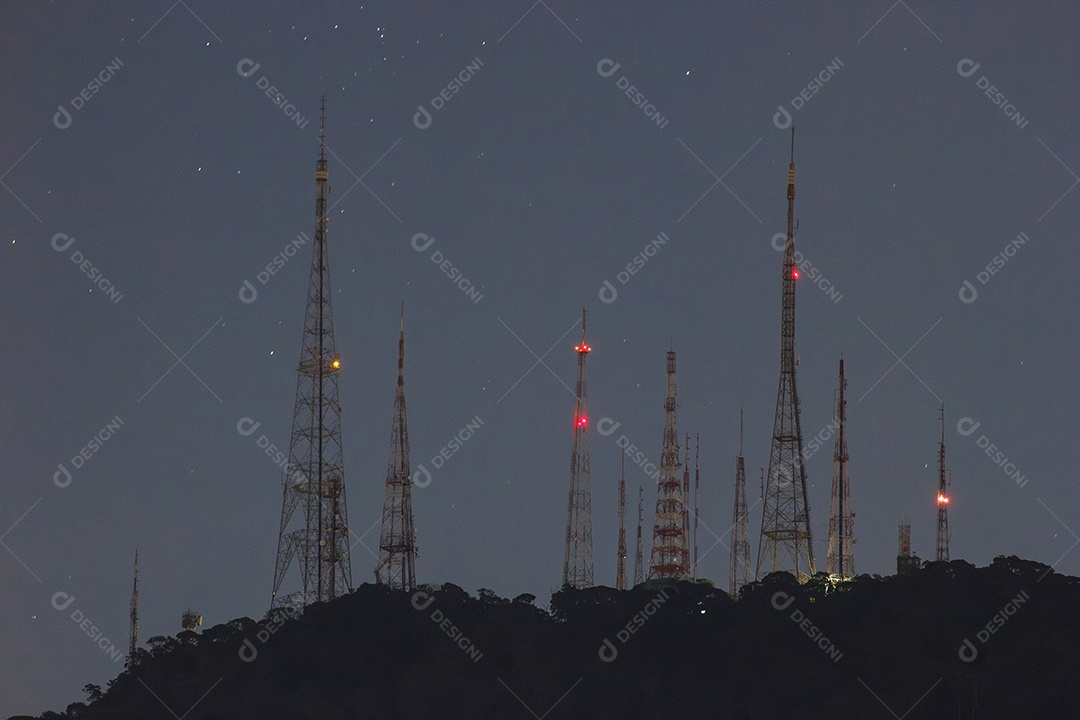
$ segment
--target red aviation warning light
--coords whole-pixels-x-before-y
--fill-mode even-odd
[[[792,273],[792,279],[798,279],[799,277],[799,273],[797,269],[793,268]]]
[[[575,351],[579,353],[587,353],[591,351],[591,347],[583,342],[579,345],[574,347]]]
[[[576,423],[577,427],[587,428],[588,422],[587,416],[582,415],[578,419]]]
[[[939,493],[938,498],[937,496],[937,501],[939,505],[946,505],[950,502],[950,498],[943,494],[944,493]]]

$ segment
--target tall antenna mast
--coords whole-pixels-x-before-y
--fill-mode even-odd
[[[688,432],[685,437],[683,468],[683,486],[682,490],[683,504],[683,523],[682,527],[683,549],[685,559],[685,572],[681,575],[688,578],[691,574],[692,562],[692,537],[689,506],[690,500],[690,476],[689,453],[690,436]]]
[[[846,402],[845,398],[846,382],[844,371],[844,362],[841,357],[839,368],[837,415],[837,431],[834,453],[834,464],[830,511],[828,552],[827,556],[826,571],[828,575],[848,580],[854,577],[853,546],[853,513],[850,506],[850,490],[848,470],[848,453],[846,431]]]
[[[684,483],[677,476],[681,466],[676,424],[676,353],[670,349],[667,353],[667,396],[665,402],[665,422],[658,489],[649,579],[680,579],[689,576],[688,544],[685,537],[686,531]]]
[[[138,642],[138,551],[136,550],[135,556],[133,592],[131,597],[130,606],[129,649],[128,657],[129,661],[134,657]]]
[[[351,566],[343,466],[338,385],[341,363],[335,345],[327,241],[327,219],[328,173],[325,155],[325,96],[321,102],[320,153],[315,175],[317,188],[315,240],[313,246],[302,347],[301,351],[287,471],[283,478],[284,493],[271,607],[298,609],[315,602],[326,601],[351,591]],[[294,559],[300,567],[300,589],[288,594],[281,594],[282,585]],[[302,526],[289,530],[297,507],[303,507]]]
[[[411,591],[415,589],[415,572],[416,542],[411,500],[412,481],[409,454],[409,443],[403,373],[405,343],[404,338],[404,320],[402,303],[399,336],[398,376],[395,394],[395,402],[384,496],[384,502],[380,538],[380,558],[374,570],[377,584],[384,584],[396,589]]]
[[[619,520],[618,543],[618,558],[616,584],[616,590],[627,590],[626,561],[627,552],[626,547],[625,518],[625,453],[622,453],[620,482],[619,483]]]
[[[948,519],[948,506],[950,499],[948,492],[948,478],[945,466],[944,425],[944,408],[942,403],[940,408],[941,422],[941,439],[939,445],[939,489],[937,497],[937,526],[936,561],[950,561],[950,552],[949,547],[950,535]]]
[[[582,338],[580,344],[574,348],[578,357],[578,374],[576,386],[568,511],[562,585],[580,589],[594,586],[592,542],[590,474],[590,461],[588,441],[586,358],[591,349],[585,341],[586,310],[582,309]]]
[[[745,464],[743,454],[743,413],[740,409],[740,435],[739,454],[736,461],[735,496],[733,512],[733,536],[729,566],[729,595],[734,598],[738,597],[739,591],[752,580],[751,571],[749,525],[749,519],[746,495],[746,483]]]
[[[756,575],[758,579],[771,572],[790,571],[802,583],[815,574],[815,569],[801,431],[800,406],[796,386],[795,317],[795,282],[799,275],[794,256],[794,236],[797,225],[794,220],[795,176],[793,156],[794,132],[792,127],[792,145],[787,187],[787,230],[782,271],[782,335],[779,383],[759,548]]]
[[[636,586],[645,581],[645,576],[643,554],[643,538],[642,533],[644,508],[643,493],[643,487],[639,486],[638,520],[637,525],[636,548],[634,576],[634,585]]]
[[[695,470],[694,493],[694,507],[693,540],[693,577],[698,578],[698,530],[699,502],[698,502],[700,482],[699,463],[699,434],[695,433]]]

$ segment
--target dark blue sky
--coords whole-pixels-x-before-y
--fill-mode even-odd
[[[621,423],[614,435],[591,434],[596,581],[614,584],[619,435],[658,462],[663,420],[664,350],[678,350],[679,431],[702,435],[701,573],[726,588],[729,528],[740,408],[744,408],[750,502],[756,501],[758,468],[767,463],[779,368],[780,256],[771,239],[784,229],[789,134],[779,105],[796,123],[797,249],[806,260],[797,305],[798,380],[806,440],[830,424],[839,355],[846,360],[856,570],[886,574],[895,569],[897,518],[910,517],[915,553],[933,556],[939,401],[944,401],[947,464],[953,469],[952,556],[980,565],[1011,553],[1079,573],[1080,494],[1068,474],[1077,465],[1076,290],[1080,144],[1077,139],[1080,9],[1066,3],[895,3],[808,4],[497,2],[447,10],[438,3],[280,3],[263,10],[167,1],[97,5],[15,2],[1,4],[0,281],[5,348],[0,451],[0,605],[3,609],[0,715],[62,707],[122,670],[70,616],[77,610],[124,650],[133,551],[141,555],[141,638],[176,633],[189,605],[214,624],[268,609],[281,504],[280,471],[255,440],[288,446],[310,256],[310,242],[262,284],[257,275],[301,233],[313,234],[319,94],[326,93],[332,212],[329,233],[350,524],[357,536],[379,521],[393,403],[399,302],[406,303],[406,377],[413,464],[432,469],[432,484],[414,491],[421,582],[548,596],[561,575],[577,330],[582,306],[589,308],[589,414]],[[807,461],[816,555],[824,563],[832,441]],[[476,417],[483,425],[437,470],[430,460]],[[649,519],[656,490],[644,471],[627,462],[628,497],[644,484]],[[625,284],[617,275],[662,232],[668,239]],[[354,582],[370,581],[375,560],[360,544],[353,549]],[[109,422],[120,426],[79,468],[72,461]],[[476,289],[471,299],[431,258],[436,251]],[[632,83],[660,123],[622,92]],[[288,100],[289,114],[261,90],[270,84]],[[262,423],[251,437],[236,431],[242,417]],[[245,279],[259,291],[254,303],[239,299]],[[436,239],[421,253],[411,243],[418,232]],[[413,123],[419,105],[432,116],[425,130]],[[61,612],[51,602],[58,591],[75,599]],[[601,301],[605,280],[619,291],[614,303]],[[1000,465],[978,446],[991,443],[1003,453]],[[756,554],[760,504],[750,528]],[[374,548],[378,527],[360,538]]]

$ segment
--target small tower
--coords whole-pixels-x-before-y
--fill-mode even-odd
[[[190,608],[182,614],[182,620],[181,624],[183,632],[184,631],[196,632],[198,627],[202,626],[203,622],[203,616],[196,611],[192,611]]]
[[[689,560],[686,526],[684,483],[678,476],[681,465],[676,423],[676,353],[670,349],[667,353],[667,396],[665,402],[665,422],[660,476],[658,480],[658,488],[649,579],[681,579],[689,576]]]
[[[949,486],[951,482],[951,474],[945,468],[944,433],[944,411],[942,402],[940,411],[941,417],[941,439],[939,445],[939,488],[937,496],[937,526],[936,561],[950,562],[950,553],[949,549],[950,535],[948,517],[948,506],[950,501],[949,492]]]
[[[138,640],[138,551],[136,550],[135,557],[133,590],[130,603],[129,647],[129,651],[128,656],[129,660],[133,657],[137,648]]]
[[[404,320],[402,303],[399,336],[398,374],[387,471],[380,538],[380,558],[374,571],[377,584],[383,584],[395,589],[410,591],[415,590],[415,574],[416,540],[411,501],[412,482],[409,455],[409,437],[407,423],[403,375],[404,351]]]
[[[848,580],[854,577],[853,546],[854,542],[853,523],[854,514],[851,510],[848,468],[848,452],[846,430],[846,402],[845,398],[846,380],[844,373],[844,362],[841,358],[839,368],[837,412],[837,432],[835,442],[829,528],[829,536],[826,569],[827,574],[836,578]]]
[[[638,520],[637,527],[635,564],[634,573],[634,585],[636,586],[645,581],[643,553],[643,537],[642,533],[644,508],[643,491],[643,487],[639,486]]]
[[[315,602],[327,601],[352,590],[350,552],[343,466],[338,384],[341,364],[335,345],[327,240],[327,221],[328,173],[325,152],[325,104],[323,100],[320,136],[320,152],[316,173],[316,224],[308,289],[289,452],[288,472],[283,478],[283,501],[272,595],[272,607],[298,609]],[[283,583],[295,559],[299,567],[299,589],[282,595]],[[302,517],[295,524],[292,517],[299,507]]]
[[[729,568],[729,596],[737,599],[740,589],[752,580],[751,571],[749,525],[749,520],[746,496],[746,486],[745,463],[743,455],[743,414],[740,409],[740,435],[739,454],[736,459],[735,494],[732,525],[733,531]]]
[[[908,574],[917,569],[921,566],[921,558],[911,554],[911,527],[910,520],[906,519],[902,519],[899,524],[898,539],[897,574],[902,575]]]
[[[625,520],[625,453],[622,453],[621,470],[619,486],[619,516],[618,551],[616,585],[617,590],[627,590],[626,559],[627,554],[626,543]]]
[[[575,397],[569,498],[562,584],[580,589],[594,586],[594,576],[592,546],[590,468],[588,441],[587,392],[585,367],[587,354],[592,350],[585,342],[586,310],[582,310],[582,338],[580,344],[574,348],[578,358],[578,370]]]
[[[787,181],[787,229],[782,268],[782,307],[780,375],[768,472],[764,500],[760,543],[758,551],[756,575],[759,579],[772,572],[789,571],[802,583],[816,573],[815,566],[801,431],[800,408],[796,385],[795,324],[796,281],[799,275],[795,262],[794,239],[796,227],[794,222],[795,172],[793,158],[794,130],[792,128],[792,152]]]

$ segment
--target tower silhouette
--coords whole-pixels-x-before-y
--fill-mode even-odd
[[[676,426],[676,353],[670,349],[667,353],[667,395],[665,401],[665,421],[660,476],[658,480],[658,488],[650,567],[648,572],[649,579],[675,579],[688,577],[690,572],[688,539],[686,535],[687,523],[683,480],[679,478],[679,470],[682,466]]]
[[[586,312],[582,310],[582,340],[575,348],[578,358],[578,368],[575,398],[567,525],[562,584],[581,589],[593,586],[594,579],[592,544],[590,465],[588,438],[587,391],[585,368],[586,358],[591,349],[585,342],[585,330]]]
[[[788,205],[786,238],[782,269],[782,309],[780,375],[766,488],[756,573],[758,579],[771,572],[788,570],[802,582],[815,573],[815,568],[803,454],[799,402],[796,386],[795,323],[795,283],[799,274],[795,264],[793,239],[796,229],[794,221],[795,173],[793,160],[794,132],[793,127],[791,157],[788,173],[787,195]]]
[[[283,479],[284,493],[272,596],[272,607],[300,608],[315,602],[328,600],[351,591],[351,565],[343,466],[338,385],[341,363],[335,346],[327,241],[327,218],[328,174],[325,153],[325,98],[321,108],[320,153],[316,173],[316,225],[294,410],[288,468]],[[283,595],[282,586],[294,559],[299,566],[300,589]],[[303,515],[294,530],[292,519],[299,507]]]
[[[411,500],[412,482],[409,455],[409,444],[403,374],[404,352],[404,320],[402,303],[399,337],[398,375],[386,479],[380,539],[380,558],[374,570],[377,583],[387,585],[393,588],[408,591],[415,589],[415,571],[416,543]]]
[[[636,586],[645,580],[645,576],[643,554],[643,537],[642,533],[644,512],[643,487],[639,486],[638,520],[637,524],[636,547],[634,574],[634,585]]]
[[[733,517],[733,531],[729,567],[729,595],[734,598],[738,596],[740,589],[752,580],[751,572],[749,526],[749,517],[746,496],[746,485],[745,464],[742,447],[743,435],[743,416],[740,410],[740,437],[739,454],[736,459],[735,487]]]
[[[846,402],[845,398],[846,384],[843,358],[839,366],[838,394],[836,422],[837,426],[834,453],[834,464],[831,494],[828,548],[826,566],[826,574],[847,580],[854,577],[853,545],[854,543],[853,522],[854,513],[851,509],[848,464],[849,459],[846,430]]]
[[[943,402],[940,409],[941,419],[941,439],[939,445],[939,488],[937,498],[937,524],[936,561],[950,561],[950,552],[949,548],[950,536],[948,517],[948,506],[950,501],[949,490],[951,475],[945,468],[944,423]]]
[[[683,486],[682,490],[683,504],[683,521],[682,530],[683,552],[686,561],[687,571],[685,575],[689,578],[693,560],[692,551],[690,504],[690,476],[689,453],[690,436],[688,432],[685,437],[686,441],[683,447]]]
[[[626,543],[625,520],[625,453],[621,453],[621,470],[619,486],[619,510],[618,555],[616,585],[617,590],[627,590],[626,559],[627,554]]]
[[[695,460],[694,499],[694,514],[692,530],[692,577],[698,578],[698,545],[699,505],[700,474],[699,463],[700,436],[695,432]]]
[[[130,606],[129,641],[129,648],[128,657],[130,662],[134,655],[137,648],[138,640],[138,552],[136,549],[134,571],[133,592],[131,597]]]

